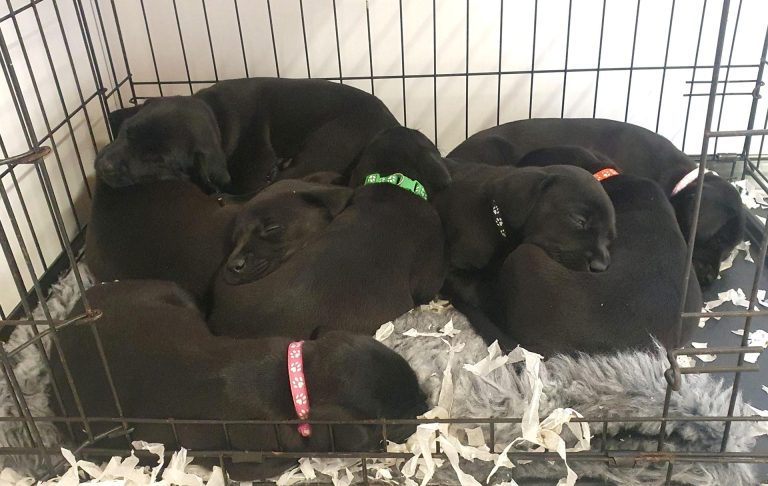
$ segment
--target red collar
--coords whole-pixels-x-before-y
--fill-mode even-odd
[[[289,384],[291,391],[293,403],[296,414],[299,419],[307,420],[310,408],[306,382],[304,374],[303,357],[302,349],[303,345],[303,341],[291,342],[288,347],[287,360]],[[297,430],[302,437],[309,437],[311,434],[311,426],[307,423],[302,423],[298,425]]]
[[[592,174],[597,181],[602,181],[609,178],[620,174],[618,171],[612,168],[604,168]]]

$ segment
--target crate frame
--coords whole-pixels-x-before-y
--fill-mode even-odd
[[[88,20],[83,0],[71,0],[81,30],[66,33],[57,0],[33,0],[15,9],[7,0],[9,12],[0,18],[0,27],[13,26],[26,64],[21,67],[14,65],[2,27],[0,31],[0,62],[29,151],[15,156],[8,153],[0,133],[0,197],[8,214],[13,236],[22,251],[22,262],[17,261],[11,248],[11,239],[4,226],[0,224],[0,245],[19,294],[19,306],[7,313],[0,307],[0,323],[5,334],[19,326],[32,326],[34,337],[12,350],[0,347],[3,375],[14,394],[18,417],[1,417],[0,422],[22,422],[30,440],[30,447],[0,447],[0,454],[37,454],[47,465],[46,476],[53,476],[67,464],[64,460],[57,460],[59,449],[45,447],[37,424],[44,422],[84,425],[88,439],[72,452],[94,457],[129,453],[132,423],[163,423],[174,429],[179,424],[219,424],[224,428],[238,424],[269,425],[296,424],[301,421],[222,421],[155,419],[86,416],[79,405],[79,417],[33,417],[13,370],[13,357],[31,345],[42,353],[49,372],[48,354],[43,343],[48,338],[58,348],[57,334],[70,325],[84,325],[92,328],[118,411],[122,410],[98,333],[99,310],[89,306],[77,264],[87,224],[79,220],[54,134],[64,129],[71,135],[82,180],[90,197],[90,189],[72,119],[81,113],[86,118],[91,149],[98,150],[89,108],[96,102],[100,116],[106,121],[111,106],[127,107],[145,98],[136,95],[136,86],[156,86],[162,97],[164,86],[186,84],[191,94],[197,86],[219,81],[206,1],[201,0],[215,79],[192,79],[176,2],[172,0],[187,79],[161,80],[144,0],[140,0],[156,80],[139,80],[132,76],[116,0],[93,1],[95,20]],[[558,73],[563,75],[561,118],[565,113],[565,93],[569,73],[588,71],[596,73],[593,118],[596,112],[601,71],[628,71],[629,75],[624,121],[628,118],[633,72],[646,69],[662,69],[662,94],[659,98],[656,126],[658,132],[665,77],[669,69],[692,69],[683,141],[687,136],[692,98],[707,95],[707,110],[699,161],[730,160],[732,176],[740,163],[743,177],[750,177],[762,188],[768,191],[768,176],[761,171],[762,154],[768,129],[768,115],[762,128],[755,128],[768,51],[768,25],[759,62],[753,65],[731,65],[735,41],[731,45],[728,63],[723,63],[724,43],[729,22],[730,0],[723,0],[715,56],[710,66],[698,64],[707,1],[702,9],[695,60],[691,66],[668,66],[671,30],[676,8],[673,0],[663,67],[635,67],[635,51],[641,0],[637,0],[630,66],[621,68],[601,66],[606,4],[603,0],[599,54],[596,68],[568,68],[572,1],[570,0],[565,62],[562,69],[535,69],[536,33],[535,23],[530,70],[502,70],[504,35],[500,28],[498,72],[471,72],[469,66],[470,4],[467,0],[466,55],[465,72],[437,72],[436,0],[432,1],[433,23],[433,72],[429,74],[406,74],[403,20],[403,0],[399,0],[401,75],[375,74],[371,42],[371,18],[366,4],[366,15],[370,76],[344,76],[335,0],[333,6],[338,76],[324,79],[336,81],[370,80],[373,95],[377,79],[401,79],[404,122],[407,126],[406,83],[407,79],[433,78],[435,144],[438,130],[437,80],[444,77],[465,78],[465,103],[468,107],[470,77],[497,75],[496,123],[500,123],[502,75],[529,73],[531,90],[528,117],[532,116],[535,75]],[[678,333],[682,333],[682,317],[745,317],[741,346],[710,348],[706,352],[738,355],[737,366],[706,365],[690,369],[680,369],[676,357],[701,353],[692,349],[670,351],[665,398],[661,415],[652,417],[586,417],[572,421],[601,423],[604,437],[609,423],[654,422],[659,423],[658,451],[591,451],[569,454],[569,462],[598,461],[617,466],[630,466],[645,463],[667,463],[667,485],[677,462],[768,463],[768,453],[726,453],[732,422],[768,420],[768,418],[733,416],[742,374],[759,368],[744,361],[745,353],[762,351],[747,344],[754,318],[768,316],[768,310],[725,311],[706,313],[685,313],[682,307]],[[677,417],[668,415],[671,395],[681,387],[680,375],[688,373],[733,373],[734,381],[728,414],[714,417]],[[48,117],[16,17],[29,9],[34,13],[65,117],[55,124]],[[63,251],[53,262],[46,262],[14,169],[32,165]],[[720,452],[673,452],[663,449],[667,422],[725,422]],[[37,6],[45,2],[52,3],[77,89],[80,105],[68,108],[51,56]],[[47,290],[65,269],[72,270],[85,307],[85,313],[66,320],[53,319],[45,304]],[[490,443],[495,447],[495,428],[497,424],[519,423],[521,418],[480,418],[469,418],[417,420],[311,421],[315,425],[330,427],[335,424],[381,424],[385,441],[387,425],[437,423],[490,425]],[[717,125],[713,127],[717,99],[729,96],[752,96],[750,113],[745,130],[719,130],[724,101],[720,105]],[[758,285],[764,270],[768,245],[768,229],[751,215],[748,222],[748,235],[760,247],[748,309],[756,309]],[[225,458],[260,460],[270,457],[302,457],[301,453],[276,451],[250,452],[231,450],[195,451],[195,457],[218,458],[223,468]],[[26,68],[45,124],[45,134],[38,136],[16,70]],[[31,230],[34,249],[45,270],[38,276],[21,229],[21,220],[12,207],[5,184],[9,179],[20,199],[24,221]],[[69,46],[78,41],[87,49],[94,92],[84,93]],[[701,164],[698,175],[694,218],[688,245],[686,277],[681,283],[684,295],[687,291],[705,171],[707,163]],[[380,452],[313,453],[312,457],[361,458],[364,484],[368,484],[367,460],[378,458],[407,458],[411,455]],[[61,178],[78,231],[70,238],[52,182],[52,176]],[[737,155],[717,154],[718,138],[745,136],[743,151]],[[98,448],[100,439],[122,435],[128,439],[127,450]],[[276,74],[281,74],[270,0],[266,0]],[[509,452],[510,459],[556,460],[556,453]],[[729,80],[730,69],[742,67],[758,68],[755,79]],[[246,76],[250,76],[237,0],[233,1]],[[303,0],[298,0],[301,15],[304,50],[308,77],[312,77],[304,16]],[[97,60],[96,34],[106,43],[107,69]],[[97,422],[115,424],[108,432],[95,436],[89,427]],[[119,46],[110,46],[106,28],[109,21],[116,29]],[[696,69],[712,69],[711,81],[695,81]],[[65,359],[61,360],[76,402],[80,401]],[[751,91],[727,91],[732,84],[754,84]],[[45,160],[53,154],[59,174],[51,174]],[[46,319],[36,321],[32,316],[35,305],[41,305]],[[696,84],[709,84],[709,93],[693,93]],[[757,154],[751,154],[753,137],[761,137]],[[469,109],[465,110],[465,137],[469,135]],[[740,0],[733,32],[736,37],[742,0]],[[22,267],[32,279],[32,289],[25,284]],[[120,78],[116,64],[122,62],[127,75]],[[500,0],[499,22],[503,22],[505,2]],[[59,384],[52,384],[56,399],[61,403]],[[539,15],[539,0],[534,1],[534,23]],[[710,155],[710,144],[714,145],[715,155]],[[131,96],[123,96],[127,87]]]

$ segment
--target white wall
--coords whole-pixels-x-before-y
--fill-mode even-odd
[[[722,2],[708,1],[697,64],[696,51],[703,0],[676,1],[667,65],[674,68],[667,71],[658,131],[682,147],[689,90],[694,71],[680,66],[709,66],[713,61]],[[499,69],[499,29],[502,25],[502,72],[531,71],[535,0],[506,1],[503,20],[500,24],[500,0],[472,0],[469,6],[469,73],[497,73]],[[307,73],[299,1],[271,1],[271,5],[281,77],[339,77],[332,0],[304,0],[303,5],[310,69]],[[640,0],[635,53],[627,120],[655,130],[663,75],[663,68],[672,0]],[[496,124],[497,74],[469,78],[469,107],[465,105],[466,76],[444,77],[437,80],[438,144],[446,152],[465,138],[465,112],[469,111],[468,133]],[[564,79],[563,73],[535,74],[532,108],[529,103],[531,76],[525,73],[501,75],[501,122],[528,117],[561,116]],[[372,0],[368,1],[374,76],[398,76],[402,75],[399,4],[398,0]],[[433,79],[426,77],[406,80],[405,112],[401,79],[378,79],[374,90],[402,120],[434,137]],[[433,2],[406,0],[402,1],[405,75],[433,75]],[[436,1],[437,73],[465,73],[467,69],[466,44],[467,1],[441,0]],[[370,77],[365,2],[361,0],[336,0],[343,77]],[[562,70],[565,66],[569,0],[538,0],[535,71]],[[144,2],[162,81],[187,80],[172,2],[168,1]],[[233,0],[206,3],[219,78],[246,76]],[[606,1],[601,68],[630,68],[637,6],[636,0],[610,0]],[[568,69],[593,69],[597,67],[603,0],[574,0],[572,9]],[[238,1],[250,76],[274,76],[275,68],[266,1]],[[181,27],[192,81],[215,79],[201,1],[177,1]],[[732,65],[757,65],[768,19],[768,4],[763,0],[742,0]],[[139,33],[128,47],[129,62],[136,81],[156,81],[140,4],[133,0],[118,1],[123,29]],[[625,120],[630,70],[601,72],[595,116]],[[594,71],[568,73],[563,116],[593,116],[596,76]],[[693,97],[684,149],[692,153],[699,151],[707,97]],[[728,99],[722,129],[745,129],[751,96],[735,96]],[[732,2],[724,62],[728,59],[739,2]],[[756,68],[731,69],[730,79],[755,79]],[[164,86],[164,94],[189,94],[188,85]],[[742,139],[720,146],[719,151],[740,152]],[[731,84],[728,91],[752,91],[753,84]],[[139,95],[156,96],[160,92],[153,86],[143,86]],[[711,69],[697,69],[695,80],[709,80]],[[371,92],[370,80],[357,80],[349,83]],[[708,93],[707,84],[697,84],[694,93]]]
[[[47,0],[0,22],[0,30],[7,46],[34,128],[34,139],[40,141],[66,118],[65,113],[73,113],[82,105],[80,91],[85,99],[96,93],[96,83],[89,64],[85,42],[79,30],[75,2]],[[45,161],[70,239],[78,232],[77,216],[81,225],[87,223],[89,203],[88,191],[78,161],[78,151],[86,176],[90,175],[96,148],[108,142],[99,100],[95,99],[86,104],[86,110],[77,110],[69,123],[55,131],[52,140],[48,139],[43,144],[57,149]],[[19,166],[14,170],[18,187],[9,174],[1,179],[37,276],[44,270],[43,259],[49,266],[62,251],[51,214],[46,203],[41,182],[33,166]],[[5,75],[0,75],[0,135],[5,147],[0,156],[15,155],[26,152],[30,147],[22,128],[22,121],[17,114]],[[0,305],[7,314],[18,302],[19,298],[5,257],[0,256]],[[30,288],[32,283],[5,204],[0,203],[0,221],[14,250],[14,256],[25,277],[25,287]],[[71,67],[64,41],[65,37],[69,44],[75,70]],[[29,1],[16,1],[11,4],[15,10],[27,5]],[[0,6],[0,17],[5,17],[10,12],[6,4]],[[23,211],[22,198],[28,209],[30,226]],[[51,53],[51,63],[46,54],[44,39]],[[39,239],[40,251],[36,249],[33,234]],[[86,118],[86,112],[93,128],[93,139]],[[57,89],[54,72],[61,88],[61,98]],[[35,91],[36,84],[45,115]],[[65,179],[69,187],[70,196],[65,192]],[[86,2],[85,11],[90,13],[90,5]],[[29,61],[25,59],[22,41]],[[8,167],[0,165],[0,173]],[[78,91],[76,80],[81,84]]]
[[[469,5],[469,51],[466,57],[467,1],[437,0],[434,17],[432,1],[402,0],[402,25],[398,0],[335,0],[340,47],[337,51],[332,0],[271,0],[271,6],[280,76],[339,78],[339,60],[344,81],[381,97],[400,120],[432,137],[445,154],[472,132],[497,124],[497,89],[501,86],[500,122],[533,117],[608,117],[635,123],[658,131],[690,154],[700,152],[707,97],[686,97],[692,80],[707,81],[712,70],[691,67],[712,65],[722,1],[708,0],[697,60],[696,50],[704,0],[676,0],[666,64],[669,68],[662,84],[672,0],[640,0],[633,67],[631,71],[637,0],[606,0],[598,94],[595,102],[603,0],[573,0],[568,37],[569,0],[538,0],[535,58],[533,54],[534,0],[505,1],[502,20],[499,0],[470,0]],[[276,69],[266,0],[209,0],[205,2],[219,79],[249,76],[275,76]],[[144,5],[161,81],[186,81],[178,85],[163,84],[163,94],[190,94],[173,0],[144,0]],[[732,0],[723,62],[728,62],[738,13],[739,21],[731,65],[757,65],[768,22],[768,3],[764,0]],[[82,0],[104,84],[109,88],[127,76],[110,1]],[[46,159],[71,238],[77,231],[74,212],[86,223],[89,203],[68,125],[55,132],[60,159],[75,202],[75,212],[68,203],[56,157]],[[202,0],[175,0],[191,80],[214,80],[214,69]],[[157,82],[140,1],[115,0],[133,81]],[[32,8],[16,16],[51,125],[57,125],[64,116]],[[81,104],[51,0],[44,0],[37,6],[69,112]],[[50,262],[61,251],[34,171],[22,168],[16,172],[46,259]],[[57,0],[67,37],[72,47],[77,76],[87,97],[97,89],[75,13],[78,0]],[[99,102],[97,98],[86,106],[95,131],[93,143],[82,111],[72,119],[73,129],[87,175],[91,175],[94,150],[108,140]],[[0,25],[24,91],[38,139],[48,132],[32,86],[13,23],[9,18]],[[0,133],[10,155],[28,149],[4,79],[0,76]],[[724,108],[720,129],[746,129],[751,96],[729,96]],[[7,176],[2,182],[8,191],[37,272],[42,270],[12,182]],[[0,303],[7,312],[17,299],[8,270],[0,265]],[[756,67],[722,70],[720,79],[743,80],[755,79]],[[716,152],[740,153],[743,138],[719,141]],[[139,97],[160,95],[157,85],[136,85]],[[751,83],[728,84],[728,92],[749,92],[755,86]],[[0,208],[0,220],[7,233],[13,233],[4,208]],[[761,100],[757,122],[762,128],[768,106]],[[299,5],[303,5],[307,47],[305,51]],[[694,84],[693,93],[708,93],[709,84]],[[95,13],[97,4],[104,19],[106,38]],[[132,95],[128,85],[119,90],[125,103]],[[241,46],[235,7],[239,10],[243,39]],[[560,74],[568,55],[567,68],[580,71]],[[370,21],[371,49],[368,44],[367,4]],[[501,77],[499,71],[500,33],[502,44]],[[433,32],[436,38],[437,57],[433,58]],[[12,2],[15,8],[28,4],[28,0]],[[370,58],[374,76],[392,78],[371,80]],[[116,69],[113,76],[109,59],[110,52]],[[119,101],[115,95],[108,100],[115,107]],[[465,77],[466,71],[484,75]],[[403,71],[407,77],[403,97]],[[437,129],[435,133],[435,103],[437,107]],[[401,58],[401,24],[404,54]],[[193,84],[195,91],[207,84]]]

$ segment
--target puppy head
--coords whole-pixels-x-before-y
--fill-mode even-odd
[[[581,271],[604,271],[610,264],[609,244],[616,235],[614,208],[609,198],[598,181],[588,172],[577,167],[556,165],[539,169],[519,169],[495,184],[494,193],[505,223],[512,228],[518,228],[522,234],[522,242],[534,244],[546,251],[554,260],[571,269]]]
[[[161,180],[191,180],[207,192],[215,192],[228,184],[230,179],[226,163],[226,156],[221,146],[221,137],[218,125],[210,108],[198,98],[178,96],[148,100],[137,113],[123,122],[115,140],[104,148],[97,156],[95,164],[98,177],[111,186],[118,187]]]
[[[420,388],[415,374],[409,365],[401,356],[368,336],[355,335],[338,331],[329,331],[312,343],[317,347],[316,353],[323,358],[313,362],[308,379],[317,381],[309,383],[312,406],[310,414],[312,419],[344,420],[385,418],[394,419],[414,418],[427,411],[426,397]],[[373,426],[352,425],[334,427],[336,445],[341,450],[360,450],[378,447],[382,440],[381,427]],[[415,431],[415,426],[387,426],[387,439],[398,442],[403,441]]]
[[[357,186],[363,184],[365,177],[372,173],[378,173],[382,175],[389,175],[395,173],[401,173],[408,177],[419,181],[424,187],[429,198],[449,185],[451,179],[443,159],[434,144],[419,131],[403,127],[393,127],[380,132],[368,145],[363,151],[350,179],[350,185]]]
[[[310,241],[313,236],[328,225],[334,217],[344,209],[353,193],[351,188],[287,179],[272,184],[260,192],[244,205],[236,218],[233,236],[235,248],[228,258],[224,270],[225,281],[233,286],[253,281],[268,275]]]
[[[720,262],[726,259],[735,246],[743,240],[746,215],[738,191],[726,181],[714,174],[705,174],[700,211],[696,234],[693,257],[693,266],[700,284],[705,287],[711,285],[719,275]],[[687,241],[691,230],[695,204],[696,184],[691,184],[670,199],[672,205],[684,236]]]

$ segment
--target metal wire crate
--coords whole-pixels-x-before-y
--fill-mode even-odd
[[[35,337],[12,349],[0,349],[4,377],[14,394],[17,417],[3,417],[0,421],[22,421],[29,439],[28,448],[0,447],[0,455],[39,455],[53,475],[64,465],[55,459],[59,450],[44,444],[38,428],[44,423],[112,424],[108,433],[89,437],[75,453],[96,457],[120,454],[128,450],[100,448],[101,439],[123,434],[135,423],[165,423],[172,428],[185,421],[114,417],[33,417],[13,370],[15,356],[32,345],[45,354],[44,341],[71,325],[90,325],[98,341],[98,311],[85,303],[86,313],[66,321],[53,319],[45,303],[46,291],[64,270],[72,268],[81,294],[85,289],[76,265],[89,215],[91,163],[97,150],[111,139],[107,113],[152,96],[191,93],[223,78],[258,76],[316,77],[352,84],[381,97],[404,124],[421,129],[443,147],[460,141],[479,129],[513,119],[542,116],[604,116],[638,123],[665,135],[726,176],[749,179],[768,191],[768,178],[762,167],[768,124],[768,108],[760,101],[768,48],[768,15],[759,16],[761,0],[664,2],[663,8],[636,0],[624,37],[629,54],[617,59],[607,48],[618,0],[596,0],[588,7],[597,43],[585,62],[580,26],[585,3],[571,0],[530,0],[526,2],[425,2],[338,0],[311,2],[132,0],[7,0],[0,10],[0,59],[4,78],[0,91],[13,123],[0,123],[0,191],[4,212],[0,214],[0,243],[6,264],[0,273],[0,317],[6,338],[16,326],[31,326]],[[741,346],[709,348],[708,352],[737,355],[736,365],[709,365],[681,370],[675,357],[697,353],[692,350],[671,351],[665,403],[656,417],[589,417],[577,420],[603,423],[603,433],[610,423],[650,422],[659,423],[658,451],[592,451],[569,455],[569,461],[598,461],[623,467],[649,462],[666,464],[668,485],[677,462],[768,462],[768,453],[726,453],[732,421],[756,420],[732,416],[742,373],[759,369],[745,361],[749,333],[756,319],[766,319],[768,309],[686,314],[681,317],[744,317]],[[734,379],[729,414],[715,417],[670,417],[668,404],[684,373],[729,373]],[[721,452],[671,452],[665,449],[664,432],[668,422],[725,422]],[[749,237],[760,247],[748,307],[755,309],[768,246],[766,227],[753,216],[748,223]],[[666,28],[655,63],[642,58],[642,40],[649,17],[667,9],[670,14],[653,20]],[[253,459],[300,456],[285,452],[195,451],[195,457]],[[673,38],[679,25],[695,34],[695,55],[684,58],[675,54]],[[518,422],[520,418],[473,418],[422,421],[490,425],[492,443],[496,424]],[[554,24],[565,32],[562,56],[554,65],[540,55],[553,49],[551,33]],[[399,457],[403,454],[327,452],[316,457],[361,457],[366,484],[366,458]],[[299,421],[194,421],[226,427],[244,423],[275,426]],[[509,452],[512,460],[553,460],[554,453]],[[648,103],[648,75],[655,76],[658,102]],[[664,127],[671,105],[676,106],[677,131]],[[474,56],[493,38],[493,55]],[[701,165],[696,205],[699,209],[705,164]],[[386,426],[418,421],[361,421]],[[525,42],[513,29],[525,24]],[[33,317],[33,308],[40,303],[43,318]],[[574,85],[578,96],[590,98],[574,105]],[[683,76],[687,92],[672,80]],[[634,117],[641,102],[645,118]],[[55,382],[53,390],[73,385]],[[102,353],[102,362],[108,374],[109,362]],[[687,256],[690,271],[693,239]],[[745,50],[753,57],[743,63]]]

